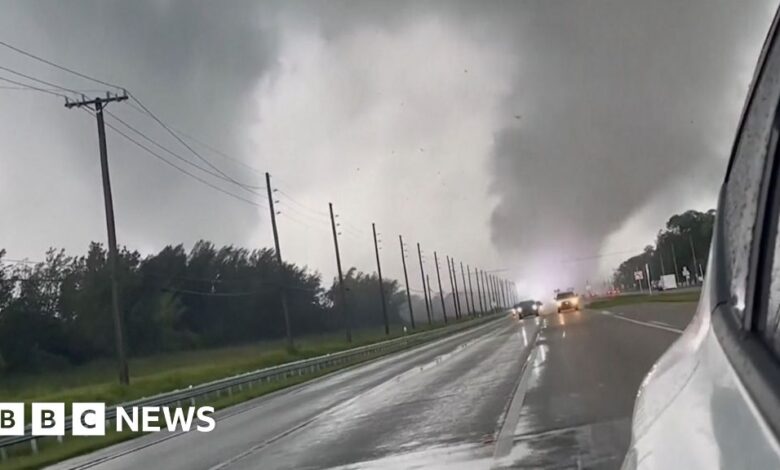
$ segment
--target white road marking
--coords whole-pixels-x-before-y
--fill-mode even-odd
[[[524,364],[522,374],[517,386],[502,426],[498,434],[494,451],[494,460],[509,454],[512,448],[514,436],[514,432],[520,417],[520,413],[523,405],[527,390],[532,367],[537,352],[537,348],[535,344],[541,330],[538,327],[530,344],[530,351]]]
[[[677,333],[679,334],[683,332],[683,330],[673,327],[661,322],[652,321],[646,322],[628,318],[620,314],[606,311],[600,311],[600,313],[611,316],[612,318],[629,322],[644,326],[660,329],[671,332]]]

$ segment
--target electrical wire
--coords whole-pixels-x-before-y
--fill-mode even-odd
[[[34,81],[34,82],[49,86],[53,88],[57,89],[78,95],[82,94],[75,90],[55,84],[51,82],[34,77],[4,66],[0,66],[0,69],[26,79]]]
[[[164,157],[109,123],[105,123],[105,125],[126,139],[156,158],[184,174],[187,175],[205,185],[236,199],[257,207],[268,209],[268,207],[255,201],[248,199],[215,185],[199,176],[194,174],[170,161]],[[80,108],[89,114],[94,115],[94,113],[86,109]]]
[[[128,92],[128,96],[143,109],[146,114],[148,115],[180,143],[198,158],[205,163],[215,171],[216,171],[235,184],[251,191],[252,187],[236,180],[208,160],[195,150],[180,137],[166,124],[146,107],[136,96]]]
[[[124,88],[114,84],[90,76],[71,69],[48,60],[0,40],[0,45],[33,59],[59,69],[75,75],[85,79],[90,80],[103,85],[115,88],[120,90],[124,90]]]
[[[5,82],[20,86],[27,89],[37,91],[67,99],[68,96],[51,90],[42,88],[27,84],[4,77],[0,76],[0,80]]]
[[[108,115],[153,145],[181,161],[198,169],[214,177],[229,183],[234,184],[231,180],[225,178],[221,175],[199,165],[176,153],[155,141],[142,132],[114,114],[109,111],[103,111]],[[263,195],[253,190],[247,190],[257,196],[263,196]],[[237,186],[246,190],[248,189],[242,186]]]

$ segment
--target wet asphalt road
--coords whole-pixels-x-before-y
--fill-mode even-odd
[[[338,373],[225,410],[217,415],[217,428],[213,433],[154,434],[63,463],[55,468],[128,469],[132,468],[199,469],[442,468],[617,468],[627,447],[634,395],[646,371],[679,334],[656,324],[686,324],[693,311],[691,304],[677,304],[677,311],[648,308],[630,309],[630,322],[596,311],[554,313],[520,321],[504,318],[437,342]]]

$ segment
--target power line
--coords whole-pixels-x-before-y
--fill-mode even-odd
[[[245,187],[245,189],[253,189],[253,188],[236,180],[213,164],[206,158],[201,155],[196,151],[180,137],[167,125],[146,107],[136,96],[131,93],[127,93],[144,111],[147,114],[153,119],[171,135],[194,155],[205,163],[210,167],[237,185]]]
[[[64,91],[78,95],[81,94],[76,90],[61,86],[23,73],[9,68],[8,67],[0,66],[0,69],[13,74],[17,76],[22,77],[47,86]]]
[[[112,125],[106,122],[106,126],[125,138],[151,155],[177,170],[191,177],[205,185],[234,198],[254,206],[267,209],[267,207],[255,201],[248,199],[217,186],[199,176],[194,174],[170,161],[164,157]],[[88,113],[92,114],[89,110],[83,109]]]
[[[289,194],[281,189],[277,188],[276,192],[282,195],[287,199],[294,204],[307,211],[317,216],[323,217],[324,219],[328,219],[329,216],[324,211],[320,211],[312,208],[298,201]]]
[[[219,174],[201,166],[176,153],[155,141],[151,138],[114,114],[109,111],[104,111],[111,117],[150,143],[174,157],[214,177],[235,185],[233,181],[225,178]],[[238,187],[258,196],[262,196],[261,194],[255,191],[239,185]]]
[[[264,171],[250,165],[245,162],[241,159],[230,155],[223,151],[185,132],[168,124],[168,128],[180,136],[191,141],[196,144],[206,149],[214,154],[232,162],[260,175],[264,174]],[[147,114],[145,110],[131,102],[125,102],[125,104],[141,114]],[[266,188],[262,186],[249,186],[263,191]]]
[[[0,80],[9,83],[20,86],[27,89],[37,91],[56,96],[63,98],[68,98],[68,96],[48,89],[38,87],[21,82],[11,79],[0,76]]]
[[[59,69],[75,75],[85,79],[90,80],[103,85],[119,89],[120,90],[124,90],[124,88],[114,84],[95,78],[50,61],[41,57],[21,49],[1,40],[0,45],[38,61]]]

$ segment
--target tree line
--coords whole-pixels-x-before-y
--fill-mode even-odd
[[[716,211],[712,209],[705,212],[691,210],[671,216],[663,229],[659,230],[654,245],[647,245],[642,253],[631,257],[622,262],[613,275],[613,285],[624,290],[638,289],[639,285],[634,278],[634,272],[639,271],[645,272],[645,266],[649,266],[651,282],[656,282],[663,274],[675,274],[678,284],[685,282],[684,271],[690,272],[690,283],[696,283],[706,270]],[[642,287],[646,288],[647,277],[645,273]]]
[[[217,247],[206,241],[198,241],[188,253],[182,245],[167,246],[157,253],[143,257],[138,251],[120,250],[117,259],[117,277],[128,352],[131,356],[147,355],[161,352],[223,346],[285,337],[285,327],[279,292],[282,287],[287,293],[291,323],[294,336],[343,331],[345,325],[336,280],[326,287],[319,273],[291,263],[278,266],[272,249],[249,250],[232,246]],[[84,256],[68,256],[64,250],[50,249],[41,263],[28,264],[4,262],[5,251],[0,249],[0,373],[26,372],[79,364],[115,355],[111,303],[111,282],[107,251],[100,243],[92,243]],[[378,275],[351,268],[345,274],[346,303],[353,328],[379,328],[383,325]],[[398,327],[409,319],[405,294],[397,281],[383,279],[389,323]],[[413,296],[417,322],[425,318],[424,301],[418,296]]]

